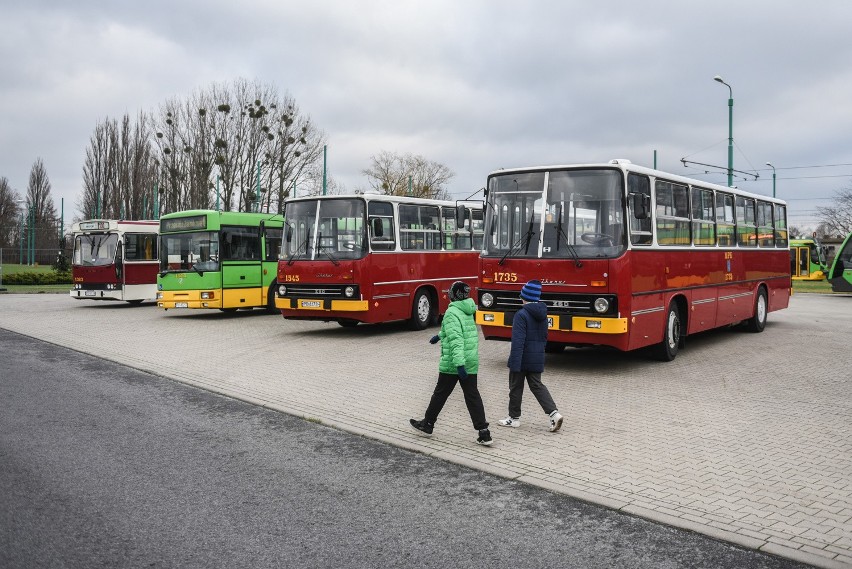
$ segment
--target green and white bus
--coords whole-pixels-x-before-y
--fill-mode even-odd
[[[163,309],[178,308],[208,308],[226,311],[259,307],[274,311],[277,265],[282,238],[283,216],[265,213],[224,212],[207,210],[190,210],[163,215],[160,221],[160,263],[157,281],[157,305]]]
[[[828,273],[828,279],[834,292],[852,292],[852,232],[846,238],[835,256],[830,270]]]

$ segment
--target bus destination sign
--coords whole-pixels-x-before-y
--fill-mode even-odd
[[[85,222],[80,222],[79,226],[81,231],[102,230],[109,229],[109,221],[87,221]]]
[[[207,218],[204,214],[198,216],[194,216],[171,219],[161,219],[160,228],[161,233],[165,233],[177,231],[198,230],[206,229],[207,225]]]

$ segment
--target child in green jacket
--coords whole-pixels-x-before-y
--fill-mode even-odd
[[[483,402],[477,386],[478,358],[478,343],[479,335],[475,320],[476,304],[469,298],[470,288],[465,282],[457,281],[450,286],[448,295],[451,302],[444,316],[439,334],[430,338],[430,343],[434,344],[441,340],[441,356],[439,364],[439,377],[424,418],[420,420],[410,419],[411,426],[422,436],[431,436],[438,416],[457,383],[460,383],[473,426],[478,432],[477,443],[486,446],[491,446],[492,440],[485,414]]]

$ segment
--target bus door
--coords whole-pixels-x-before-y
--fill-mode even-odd
[[[258,227],[224,227],[221,232],[220,247],[220,255],[222,272],[223,300],[223,308],[234,308],[263,305],[262,298],[262,283],[261,242]]]
[[[791,276],[796,277],[806,277],[810,275],[810,248],[806,246],[804,247],[791,247],[790,251],[791,261]]]

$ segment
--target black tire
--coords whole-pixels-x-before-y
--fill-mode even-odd
[[[265,308],[266,312],[271,314],[275,314],[278,310],[275,305],[277,282],[273,281],[270,286],[268,290],[266,307]]]
[[[357,320],[345,319],[341,319],[343,320],[338,320],[338,324],[342,327],[347,328],[352,328],[356,327],[359,323]]]
[[[131,300],[125,301],[134,306],[136,306],[140,305],[143,301],[143,299],[133,299],[135,300]]]
[[[672,302],[669,306],[666,316],[664,327],[662,342],[656,346],[656,357],[661,361],[668,362],[674,360],[678,353],[681,341],[681,316],[676,303]]]
[[[564,350],[565,346],[564,344],[552,342],[547,342],[545,346],[545,353],[560,353]]]
[[[423,330],[428,327],[435,317],[434,315],[435,309],[431,296],[426,289],[421,289],[416,292],[412,306],[412,310],[409,322],[409,327],[413,330]]]
[[[758,333],[762,332],[765,328],[767,319],[768,309],[768,302],[765,288],[761,287],[758,290],[755,300],[754,313],[753,317],[746,321],[746,329],[751,332]]]

